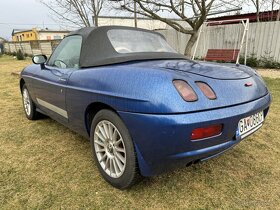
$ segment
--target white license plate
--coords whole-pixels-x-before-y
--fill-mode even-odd
[[[245,118],[241,119],[238,124],[238,127],[236,135],[241,139],[242,139],[253,133],[260,128],[263,124],[264,120],[264,116],[263,111],[262,111],[255,114]]]

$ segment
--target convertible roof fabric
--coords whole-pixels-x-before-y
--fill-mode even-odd
[[[110,41],[108,37],[107,32],[112,29],[123,29],[128,30],[143,31],[159,35],[163,37],[160,33],[155,32],[143,29],[121,26],[103,26],[101,27],[86,27],[70,33],[68,36],[79,35],[83,37],[80,59],[80,67],[82,68],[98,66],[114,64],[126,62],[131,61],[145,60],[166,59],[186,59],[186,57],[178,53],[156,52],[127,53],[119,53],[115,50]]]

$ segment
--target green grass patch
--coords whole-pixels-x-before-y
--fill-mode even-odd
[[[231,150],[220,156],[203,163],[184,168],[159,176],[146,179],[141,183],[126,191],[120,191],[113,188],[104,181],[100,175],[92,160],[90,146],[87,140],[54,121],[48,118],[33,122],[26,119],[22,108],[18,77],[10,75],[14,71],[19,71],[31,62],[31,60],[18,61],[11,57],[3,55],[0,59],[0,105],[1,109],[0,122],[0,209],[150,209],[264,209],[280,209],[280,125],[279,117],[280,103],[280,79],[265,78],[274,99],[267,119],[262,129],[239,144]]]

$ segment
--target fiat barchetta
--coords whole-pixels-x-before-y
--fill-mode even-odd
[[[143,177],[157,175],[171,169],[188,165],[209,159],[226,151],[260,128],[263,124],[268,112],[271,101],[271,96],[262,78],[251,68],[242,65],[209,63],[201,61],[193,61],[178,53],[169,45],[161,34],[148,30],[117,26],[96,27],[85,28],[72,32],[62,40],[48,59],[45,55],[37,55],[33,57],[33,64],[25,68],[20,74],[20,86],[25,114],[29,120],[38,119],[42,114],[50,117],[89,139],[91,143],[93,157],[100,172],[104,179],[116,188],[123,189],[130,187]]]

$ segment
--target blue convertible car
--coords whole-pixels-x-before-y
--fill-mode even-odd
[[[267,88],[262,79],[253,69],[241,65],[195,62],[187,59],[173,50],[167,43],[163,36],[158,33],[146,30],[127,27],[109,26],[96,28],[84,28],[71,33],[62,40],[48,60],[44,55],[33,56],[33,65],[28,66],[21,72],[20,85],[26,117],[31,120],[37,119],[41,113],[48,116],[90,139],[94,159],[100,172],[106,181],[115,187],[122,189],[128,188],[143,176],[153,176],[176,167],[184,166],[211,158],[224,152],[261,127],[268,112],[271,98]]]

